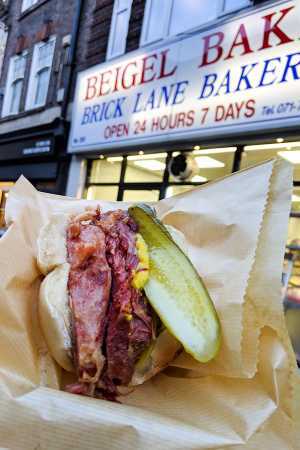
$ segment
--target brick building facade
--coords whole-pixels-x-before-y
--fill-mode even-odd
[[[41,190],[57,193],[64,193],[69,164],[69,157],[66,153],[66,146],[68,130],[68,123],[64,109],[69,78],[71,70],[70,50],[72,45],[72,34],[78,0],[8,0],[3,18],[8,34],[0,82],[0,192],[6,190],[22,173]]]

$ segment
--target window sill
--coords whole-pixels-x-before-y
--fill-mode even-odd
[[[47,0],[39,0],[38,2],[22,12],[21,13],[18,20],[20,21],[21,20],[25,17],[27,16],[34,11],[47,2],[49,1]]]
[[[49,104],[48,106],[44,105],[46,106],[38,107],[37,107],[33,109],[22,111],[16,114],[11,114],[3,116],[0,119],[0,124],[4,122],[13,121],[21,118],[26,117],[32,114],[40,113],[49,108]]]

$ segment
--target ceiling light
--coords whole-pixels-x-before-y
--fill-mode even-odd
[[[292,197],[292,202],[300,202],[300,196],[293,194]]]
[[[135,155],[131,155],[127,157],[127,160],[131,161],[131,160],[135,161],[136,160],[149,160],[165,158],[167,155],[167,153],[157,153],[155,154],[151,153],[153,154]]]
[[[271,150],[284,149],[288,147],[290,148],[299,147],[300,147],[300,143],[299,141],[297,142],[293,142],[273,144],[250,145],[244,147],[244,150],[248,151],[265,150],[269,149]]]
[[[196,175],[192,177],[191,181],[194,182],[206,182],[207,180],[208,179],[199,175]]]
[[[285,141],[284,140],[283,138],[277,138],[276,141],[277,143],[281,143]]]
[[[134,165],[141,167],[145,169],[156,171],[164,170],[165,166],[165,164],[159,161],[152,159],[154,160],[142,160],[134,161]]]
[[[104,159],[104,155],[101,154],[99,157],[100,159]]]
[[[220,168],[225,166],[226,165],[222,162],[216,159],[212,158],[208,156],[201,156],[195,158],[197,165],[201,168]]]
[[[118,156],[116,157],[108,157],[107,160],[109,162],[113,162],[111,163],[116,162],[120,162],[124,159],[123,158],[122,156]]]
[[[194,146],[194,150],[198,151],[199,149],[200,151],[200,147],[201,146],[198,145]]]
[[[300,151],[296,151],[291,150],[293,151],[282,151],[278,152],[278,155],[295,165],[300,164]]]
[[[137,153],[140,155],[144,155],[144,151],[142,150],[141,150]]]
[[[193,154],[200,155],[207,155],[219,153],[231,153],[237,150],[237,147],[226,147],[224,148],[207,149],[201,150],[193,151]]]

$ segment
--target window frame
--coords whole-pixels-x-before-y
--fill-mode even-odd
[[[111,60],[118,57],[122,56],[126,51],[126,46],[130,19],[133,0],[127,0],[127,7],[119,9],[119,0],[114,0],[113,10],[110,27],[109,36],[106,54],[106,60]],[[127,16],[125,37],[123,45],[124,49],[121,51],[113,54],[114,41],[117,35],[116,31],[117,21],[118,15],[121,13],[125,13]]]
[[[2,109],[1,117],[6,117],[19,114],[20,110],[22,95],[24,87],[24,82],[26,70],[27,63],[28,51],[26,50],[20,54],[11,56],[10,59],[9,64],[6,81],[5,91]],[[12,111],[10,110],[12,99],[12,88],[13,84],[17,82],[18,80],[22,80],[21,94],[19,103],[17,111]],[[25,59],[24,65],[23,72],[22,76],[14,77],[14,64],[20,57]]]
[[[34,45],[32,58],[26,98],[25,109],[27,111],[42,107],[47,103],[47,100],[53,64],[55,52],[56,42],[56,36],[52,36],[46,41],[40,41]],[[38,85],[38,81],[37,74],[47,68],[49,68],[49,77],[48,82],[47,91],[44,102],[37,104],[35,102],[37,91]],[[39,62],[38,57],[40,48],[53,41],[52,54],[50,57],[50,64],[46,64],[43,66],[39,67]]]
[[[28,0],[26,0],[22,0],[21,13],[25,12],[26,11],[32,7],[37,3],[38,3],[39,0],[30,0],[28,1],[31,1],[31,4],[27,6]]]
[[[192,32],[198,28],[198,27],[192,27],[182,32],[172,35],[169,34],[169,30],[171,29],[171,22],[172,12],[174,5],[174,0],[162,0],[168,2],[169,10],[166,16],[163,26],[163,33],[161,38],[153,39],[147,39],[147,37],[149,26],[151,14],[151,8],[153,0],[146,0],[146,2],[143,20],[140,41],[140,47],[142,47],[156,43],[166,39],[174,38],[183,34]],[[211,20],[206,24],[200,24],[199,28],[202,28],[208,25],[208,23],[212,23],[216,20],[225,16],[241,10],[250,6],[253,5],[253,0],[242,0],[248,3],[237,9],[234,8],[226,11],[225,7],[226,5],[226,0],[217,0],[217,13],[215,19]]]

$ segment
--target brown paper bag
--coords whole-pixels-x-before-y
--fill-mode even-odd
[[[47,351],[39,326],[37,315],[38,290],[41,280],[36,264],[36,241],[39,230],[51,213],[62,211],[76,212],[91,204],[100,204],[103,210],[127,206],[123,203],[96,202],[71,199],[39,193],[22,177],[10,193],[6,210],[6,219],[10,226],[0,243],[0,448],[13,450],[30,449],[48,450],[143,449],[220,449],[292,450],[296,448],[296,397],[300,398],[295,360],[285,326],[280,293],[280,282],[292,187],[292,168],[283,161],[273,160],[178,196],[160,201],[155,205],[160,218],[184,232],[187,239],[190,258],[206,283],[218,311],[222,326],[223,340],[221,350],[216,360],[206,365],[196,362],[184,353],[164,372],[137,389],[120,404],[72,395],[59,390],[63,375]]]

